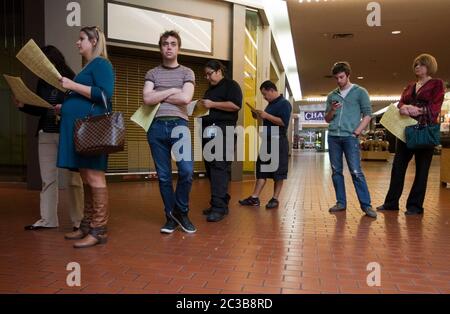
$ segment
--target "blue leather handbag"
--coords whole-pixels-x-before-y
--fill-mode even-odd
[[[419,124],[406,127],[405,130],[406,144],[409,149],[430,149],[440,144],[440,124]]]

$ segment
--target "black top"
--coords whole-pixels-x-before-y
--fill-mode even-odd
[[[211,85],[205,93],[204,98],[216,102],[225,102],[229,101],[231,102],[240,108],[242,107],[242,103],[243,97],[242,91],[239,85],[236,81],[230,79],[224,78],[216,85]],[[238,111],[228,112],[220,109],[212,108],[208,116],[203,117],[202,124],[204,128],[213,124],[213,123],[219,125],[228,125],[232,126],[236,125],[238,118]]]
[[[41,130],[47,133],[59,133],[59,122],[56,117],[55,111],[50,109],[28,105],[25,104],[23,108],[19,108],[20,111],[36,116],[40,116],[38,127],[36,134]],[[46,101],[52,105],[61,104],[63,103],[65,96],[63,92],[52,86],[43,80],[39,79],[37,86],[36,94]]]
[[[292,107],[288,100],[283,97],[281,94],[280,96],[268,104],[264,111],[276,117],[281,118],[285,126],[279,126],[279,136],[287,136],[287,130],[289,126],[290,118],[292,110]],[[277,126],[277,125],[268,120],[264,119],[263,125],[267,127],[267,133],[270,138],[271,134],[271,130],[270,127],[273,126]]]

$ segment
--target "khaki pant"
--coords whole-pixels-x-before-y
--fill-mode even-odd
[[[59,139],[59,134],[55,133],[46,133],[41,131],[39,134],[39,158],[40,170],[42,181],[42,189],[40,195],[40,207],[41,219],[34,223],[34,226],[55,227],[59,226],[57,211],[58,205],[58,172],[63,172],[63,176],[67,183],[66,188],[68,201],[66,205],[70,215],[71,222],[74,227],[79,227],[81,221],[83,217],[83,185],[79,173],[57,168],[57,158]]]

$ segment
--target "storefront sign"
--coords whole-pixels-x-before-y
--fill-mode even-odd
[[[309,112],[304,112],[304,121],[325,121],[325,111],[307,111]]]

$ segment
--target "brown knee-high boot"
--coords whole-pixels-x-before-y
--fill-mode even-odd
[[[74,245],[75,248],[85,248],[97,245],[106,243],[107,239],[107,224],[109,216],[108,199],[108,191],[106,187],[104,188],[92,188],[93,209],[92,220],[91,220],[89,233],[81,240],[76,242]]]
[[[84,238],[89,232],[90,224],[92,220],[93,212],[93,201],[92,190],[90,186],[86,184],[83,185],[84,197],[84,215],[82,220],[80,224],[80,228],[76,231],[69,233],[65,233],[65,238],[69,240],[75,240]]]

